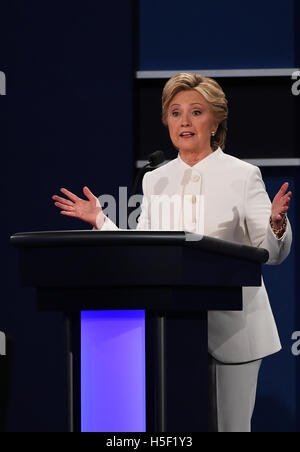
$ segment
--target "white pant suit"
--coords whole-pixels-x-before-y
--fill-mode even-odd
[[[292,239],[292,233],[289,221],[284,235],[278,240],[270,226],[271,203],[265,188],[259,168],[234,157],[226,154],[220,148],[190,168],[179,156],[165,165],[145,174],[143,181],[143,190],[144,194],[141,213],[137,227],[140,230],[184,230],[243,244],[267,249],[269,253],[268,265],[279,264],[289,255]],[[214,417],[218,420],[217,431],[250,431],[250,422],[254,405],[258,372],[262,358],[277,352],[282,348],[265,287],[262,279],[262,287],[243,287],[243,311],[209,311],[208,316],[208,342],[209,352],[212,357],[211,369],[218,396],[215,405],[219,415]],[[101,230],[116,230],[116,225],[107,217]]]

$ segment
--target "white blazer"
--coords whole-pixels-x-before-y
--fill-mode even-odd
[[[269,224],[271,205],[259,168],[234,157],[226,154],[220,148],[192,167],[183,162],[180,156],[161,167],[145,174],[143,181],[143,190],[144,194],[141,213],[137,229],[142,230],[182,230],[194,232],[230,241],[267,249],[270,255],[268,264],[279,264],[289,255],[292,239],[291,227],[288,220],[287,230],[281,239],[277,239]],[[208,316],[208,339],[209,353],[218,360],[225,363],[241,363],[259,359],[279,351],[281,347],[280,341],[266,290],[262,279],[262,287],[243,287],[243,311],[209,311]],[[117,229],[116,225],[107,217],[101,230],[112,230]]]

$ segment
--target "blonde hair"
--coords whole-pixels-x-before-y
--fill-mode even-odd
[[[227,132],[227,127],[228,109],[226,97],[220,85],[213,79],[196,74],[188,73],[180,73],[168,80],[163,90],[162,97],[162,120],[164,125],[168,126],[167,119],[168,109],[173,97],[181,91],[194,90],[198,91],[206,100],[210,105],[217,121],[219,125],[215,135],[211,137],[211,146],[214,151],[219,147],[225,149],[225,144]]]

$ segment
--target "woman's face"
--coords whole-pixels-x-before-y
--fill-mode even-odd
[[[175,95],[171,101],[168,109],[167,118],[167,122],[171,139],[175,147],[182,151],[192,151],[199,152],[211,150],[210,144],[211,140],[212,132],[216,132],[218,125],[211,107],[204,97],[200,93],[195,90],[190,90],[186,91],[182,91]]]

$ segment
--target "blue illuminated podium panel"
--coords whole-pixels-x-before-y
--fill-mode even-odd
[[[130,311],[81,311],[81,431],[86,432],[146,432],[146,378],[145,355],[145,311],[128,310]]]

